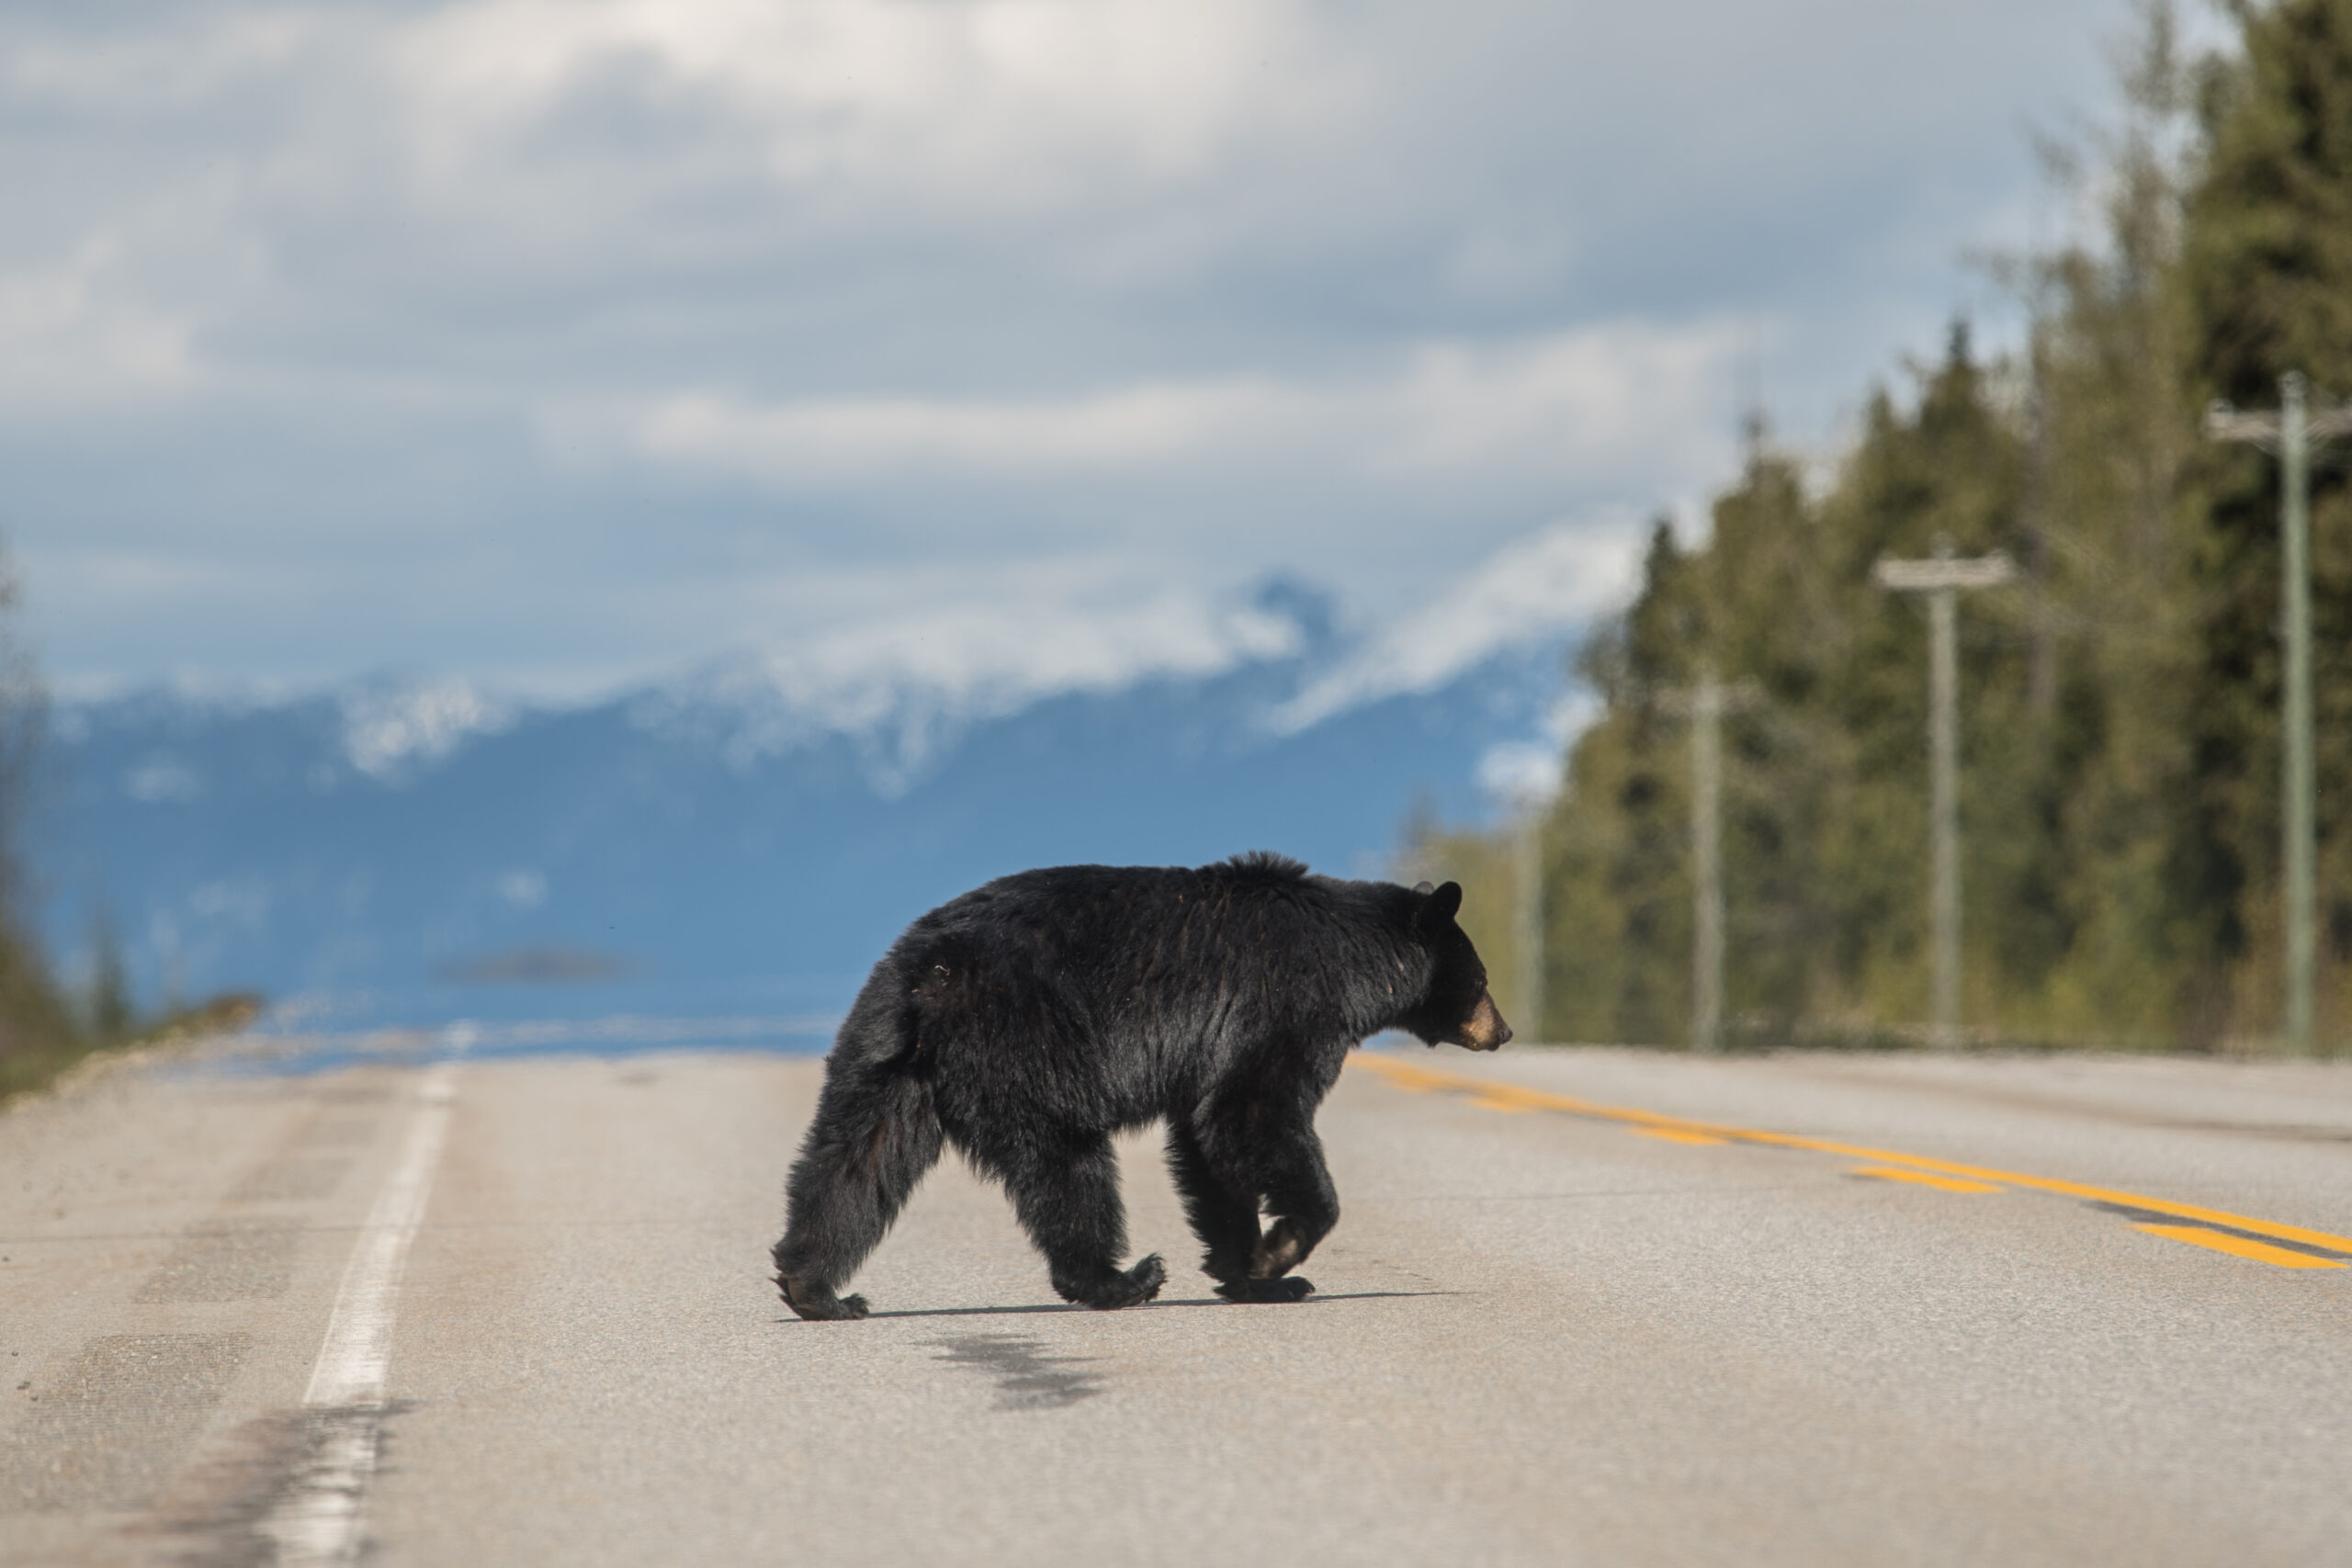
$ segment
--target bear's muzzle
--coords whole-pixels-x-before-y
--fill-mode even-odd
[[[1465,1047],[1478,1051],[1494,1051],[1512,1039],[1512,1032],[1496,1007],[1489,994],[1483,994],[1470,1017],[1461,1027],[1461,1042]]]

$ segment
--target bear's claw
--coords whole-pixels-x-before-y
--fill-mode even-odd
[[[1121,1285],[1085,1303],[1096,1310],[1117,1310],[1149,1302],[1157,1297],[1165,1280],[1166,1271],[1163,1258],[1154,1253],[1145,1258],[1119,1277]]]
[[[796,1295],[793,1280],[780,1274],[774,1280],[785,1303],[799,1316],[808,1321],[853,1321],[865,1318],[869,1313],[868,1303],[861,1294],[836,1298],[830,1290],[802,1291],[805,1300]]]

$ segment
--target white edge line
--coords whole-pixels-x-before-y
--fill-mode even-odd
[[[418,1088],[418,1105],[397,1159],[352,1250],[302,1404],[316,1423],[317,1443],[260,1529],[277,1544],[277,1562],[285,1567],[348,1563],[357,1560],[361,1503],[377,1461],[386,1394],[398,1289],[410,1247],[425,1213],[454,1105],[457,1062],[445,1060],[427,1070]]]
[[[424,1216],[454,1102],[456,1064],[445,1061],[428,1069],[418,1089],[419,1107],[391,1173],[380,1191],[350,1257],[304,1400],[305,1405],[339,1407],[380,1402],[384,1398],[398,1285],[411,1244]]]

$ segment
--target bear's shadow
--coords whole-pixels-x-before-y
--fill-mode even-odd
[[[1095,1309],[1073,1303],[1043,1303],[1007,1305],[872,1311],[867,1321],[905,1318],[1015,1315],[1088,1313]],[[1434,1291],[1376,1291],[1348,1292],[1316,1293],[1302,1303],[1279,1304],[1306,1306],[1345,1302],[1452,1296],[1464,1292],[1438,1290]],[[1236,1310],[1238,1304],[1215,1296],[1157,1301],[1144,1307],[1125,1310],[1148,1312],[1169,1308],[1214,1307]],[[797,1319],[786,1315],[774,1320],[778,1323],[791,1323]]]

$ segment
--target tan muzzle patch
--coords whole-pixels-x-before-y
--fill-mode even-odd
[[[1462,1043],[1473,1050],[1493,1051],[1512,1038],[1512,1032],[1496,1007],[1490,995],[1483,993],[1470,1018],[1461,1025]]]

